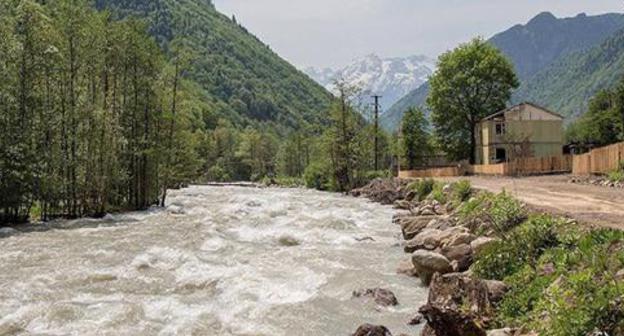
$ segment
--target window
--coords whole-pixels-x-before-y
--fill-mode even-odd
[[[505,123],[497,123],[495,126],[496,135],[502,135],[506,134],[506,127]]]

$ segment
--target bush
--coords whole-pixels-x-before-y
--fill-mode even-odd
[[[611,182],[616,183],[624,182],[624,170],[617,170],[611,172],[607,175],[607,179]]]
[[[466,180],[461,180],[461,181],[454,183],[452,187],[453,193],[453,198],[458,202],[465,202],[469,200],[472,194],[472,187],[470,181]]]
[[[361,187],[366,185],[372,181],[379,178],[384,179],[392,178],[393,177],[392,173],[388,170],[383,170],[377,171],[371,170],[373,171],[367,171],[363,173],[356,176],[355,183],[355,188]]]
[[[586,335],[596,332],[606,335],[621,335],[624,330],[624,303],[622,295],[622,283],[613,275],[624,267],[624,232],[615,230],[599,230],[587,232],[566,228],[559,230],[560,226],[551,224],[544,216],[532,220],[520,226],[515,234],[531,237],[525,245],[528,252],[519,254],[520,258],[506,260],[515,264],[514,260],[525,260],[524,264],[514,271],[508,270],[504,280],[510,290],[497,307],[496,326],[521,327],[548,336]],[[502,252],[511,251],[502,243],[487,252],[485,256],[481,255],[477,256],[477,263],[481,263],[479,273],[483,275],[491,275],[495,268],[506,264],[501,259],[495,264],[489,260],[497,260],[496,256]],[[486,262],[489,266],[488,272],[483,272]],[[522,244],[514,248],[522,248]]]
[[[475,262],[472,267],[475,274],[483,278],[501,280],[517,272],[528,264],[530,266],[535,268],[537,261],[546,249],[550,248],[559,244],[558,238],[555,232],[556,222],[551,216],[539,216],[530,219],[525,223],[519,226],[509,233],[504,239],[485,248],[477,257]]]
[[[309,165],[305,170],[304,175],[304,179],[306,187],[315,189],[320,190],[331,190],[331,183],[330,174],[326,168],[322,164],[318,162],[314,162]]]
[[[409,189],[416,192],[416,198],[420,201],[424,200],[426,197],[430,195],[433,190],[435,183],[436,182],[432,179],[422,179],[424,180],[419,180],[412,183],[408,186],[408,190]]]

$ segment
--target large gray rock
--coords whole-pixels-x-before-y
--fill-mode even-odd
[[[434,229],[424,229],[417,235],[412,239],[407,242],[404,248],[406,253],[411,253],[418,250],[434,250],[439,247],[444,236],[442,231]]]
[[[437,273],[445,274],[452,272],[451,262],[443,255],[437,253],[424,250],[418,250],[413,253],[412,258],[412,262],[420,278],[424,285],[429,285],[433,275]]]
[[[452,265],[457,265],[453,269],[454,272],[463,272],[469,269],[473,262],[473,256],[471,247],[467,244],[460,244],[462,245],[447,246],[443,247],[440,252],[448,259],[450,260]],[[455,263],[452,262],[455,261]]]
[[[478,237],[468,232],[459,232],[449,238],[445,245],[450,246],[455,246],[460,245],[469,244],[476,239]]]
[[[431,219],[422,217],[408,217],[410,218],[405,218],[401,220],[400,224],[402,229],[403,236],[405,240],[411,240],[423,230]]]
[[[504,282],[495,280],[483,280],[488,290],[488,295],[490,302],[497,302],[503,299],[508,290],[508,286]]]
[[[461,273],[454,273],[444,275],[436,274],[432,280],[427,304],[420,309],[427,322],[425,329],[426,335],[447,336],[486,336],[487,321],[492,317],[487,315],[493,310],[489,300],[487,287],[484,282]]]

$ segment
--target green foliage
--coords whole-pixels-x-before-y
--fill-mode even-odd
[[[586,110],[588,100],[602,90],[616,87],[624,74],[624,31],[620,30],[613,34],[603,36],[602,42],[588,49],[566,55],[536,74],[529,80],[525,81],[513,97],[517,101],[534,101],[564,115],[571,116],[579,115]]]
[[[144,19],[149,25],[149,32],[165,50],[169,50],[171,42],[177,37],[184,37],[196,54],[192,67],[187,71],[188,77],[198,83],[210,106],[210,110],[215,112],[218,118],[225,118],[241,129],[250,125],[259,130],[270,128],[285,135],[291,130],[303,128],[307,125],[316,125],[326,122],[325,112],[330,105],[331,95],[319,85],[277,55],[265,44],[252,34],[238,22],[218,12],[211,3],[204,0],[95,0],[97,8],[110,10],[113,16],[119,18],[134,16]]]
[[[459,203],[463,203],[468,201],[472,194],[472,186],[469,180],[462,180],[457,182],[452,185],[452,196],[455,201]]]
[[[527,217],[527,212],[522,203],[517,200],[505,192],[498,194],[493,194],[484,192],[478,194],[476,198],[470,199],[466,202],[462,203],[458,210],[458,214],[461,220],[468,223],[472,223],[480,226],[472,228],[475,230],[491,230],[500,237],[506,237],[508,231],[512,229],[524,221]]]
[[[482,39],[476,39],[440,56],[436,72],[430,79],[431,91],[426,103],[432,112],[432,119],[435,126],[435,133],[443,150],[453,159],[457,160],[470,159],[473,163],[475,159],[475,126],[483,117],[503,109],[511,97],[512,90],[519,85],[512,63],[495,47]]]
[[[315,189],[320,190],[332,190],[330,175],[331,176],[330,168],[320,162],[313,162],[305,169],[304,176],[305,183],[306,187]]]
[[[530,219],[525,223],[515,228],[507,234],[505,238],[498,242],[487,246],[477,257],[477,259],[472,268],[475,274],[483,278],[501,280],[519,271],[526,265],[535,268],[539,257],[543,254],[545,250],[559,244],[555,231],[557,224],[553,218],[548,216],[538,216]]]
[[[432,150],[429,144],[428,122],[423,113],[420,109],[411,108],[405,112],[402,123],[400,143],[401,151],[401,157],[406,163],[404,166],[411,170],[423,165],[426,163],[426,157],[431,154]]]
[[[622,119],[621,110],[624,106],[619,105],[624,102],[624,91],[618,90],[602,90],[595,95],[591,100],[589,106],[588,111],[568,127],[566,134],[567,141],[588,144],[592,144],[598,146],[606,146],[624,140],[624,119]],[[623,81],[620,85],[624,85]]]
[[[425,199],[430,195],[434,188],[435,182],[433,179],[421,179],[423,180],[418,180],[411,183],[408,187],[408,189],[416,192],[417,198],[420,202]]]
[[[181,74],[184,65],[168,63],[158,46],[146,33],[146,25],[136,20],[112,20],[107,13],[96,12],[87,1],[60,0],[47,2],[2,0],[0,4],[0,51],[2,83],[0,87],[0,126],[3,130],[0,141],[0,221],[26,221],[35,203],[37,208],[35,212],[44,220],[59,216],[72,217],[102,214],[107,211],[119,209],[143,209],[157,202],[166,188],[181,185],[195,177],[200,166],[197,145],[203,134],[202,130],[191,126],[197,121],[196,112],[202,105],[189,83]],[[171,50],[172,55],[179,56],[178,51]]]
[[[607,176],[608,180],[612,182],[617,183],[624,182],[624,170],[617,170],[610,172]]]

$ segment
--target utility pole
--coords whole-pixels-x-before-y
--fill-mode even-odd
[[[379,95],[373,95],[372,97],[374,100],[374,157],[374,167],[375,171],[379,171],[379,155],[378,151],[379,149],[378,145],[379,139],[379,116],[380,108],[379,99],[383,97]]]

